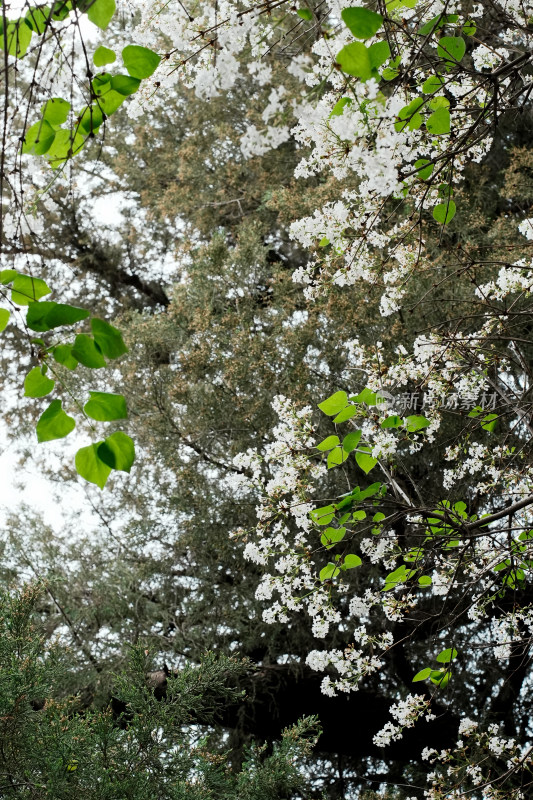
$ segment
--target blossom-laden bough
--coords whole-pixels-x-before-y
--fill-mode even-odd
[[[239,531],[248,559],[269,567],[257,590],[260,599],[273,601],[264,619],[286,623],[301,609],[310,616],[317,639],[351,630],[347,647],[310,652],[308,665],[325,673],[323,692],[351,691],[368,676],[382,669],[390,653],[417,628],[431,628],[431,650],[412,679],[429,690],[400,699],[391,707],[392,721],[374,739],[382,747],[431,712],[431,696],[447,697],[464,670],[480,670],[488,648],[506,665],[507,680],[527,685],[531,637],[533,633],[531,586],[532,531],[531,376],[527,352],[531,280],[531,217],[516,220],[524,240],[517,259],[488,261],[498,272],[485,277],[487,258],[474,247],[458,247],[456,261],[435,274],[429,240],[461,227],[461,186],[470,166],[487,159],[512,117],[530,113],[533,6],[513,0],[485,3],[408,0],[362,4],[327,2],[297,8],[285,2],[143,3],[126,47],[116,32],[95,48],[80,35],[84,14],[104,32],[114,16],[114,0],[71,1],[27,8],[24,16],[3,17],[5,102],[0,186],[6,213],[4,254],[16,259],[24,239],[38,233],[39,209],[51,181],[68,180],[68,162],[105,129],[107,119],[125,102],[132,119],[150,112],[178,80],[195,89],[199,102],[232,89],[244,69],[263,87],[269,87],[272,57],[286,57],[288,75],[302,86],[296,99],[281,85],[273,86],[262,114],[242,132],[243,163],[290,141],[303,152],[295,174],[304,179],[330,175],[340,182],[340,195],[290,226],[293,239],[311,254],[292,276],[309,301],[335,287],[380,288],[382,317],[391,318],[437,297],[441,286],[466,277],[472,294],[460,296],[460,315],[440,311],[425,331],[389,349],[369,336],[345,344],[361,380],[334,392],[318,406],[335,426],[321,442],[314,438],[313,412],[284,397],[276,402],[281,421],[270,446],[240,456],[236,465],[250,474],[240,489],[257,493],[259,521],[255,531]],[[464,719],[458,734],[471,737],[440,753],[424,751],[435,766],[427,796],[434,798],[473,791],[484,797],[525,797],[532,750]],[[426,467],[441,476],[442,496],[428,496],[422,478],[413,478],[403,463],[418,452]],[[356,468],[360,483],[341,495],[329,493],[328,471],[344,471],[348,480]],[[34,316],[45,310],[40,297],[31,297]],[[485,755],[472,764],[471,742]],[[95,466],[106,463],[97,445]],[[115,69],[118,41],[123,67]]]

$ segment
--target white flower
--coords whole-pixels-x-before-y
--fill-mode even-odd
[[[533,240],[533,218],[527,218],[520,223],[518,227],[519,232],[523,234],[528,240]]]
[[[461,720],[459,726],[459,735],[463,735],[468,736],[475,732],[479,724],[467,717]]]
[[[261,565],[265,565],[267,561],[266,556],[259,548],[255,543],[247,543],[244,550],[243,555],[246,560],[252,561],[256,563]]]

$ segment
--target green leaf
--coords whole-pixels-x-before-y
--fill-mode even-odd
[[[44,301],[40,302],[29,302],[26,320],[29,329],[40,332],[47,331],[51,328],[46,324],[45,319],[48,312],[57,304],[51,301]]]
[[[351,432],[344,437],[343,441],[342,446],[345,452],[350,453],[357,447],[361,438],[362,432],[361,430]]]
[[[124,96],[128,96],[136,92],[142,82],[137,78],[132,77],[128,75],[118,74],[120,75],[113,76],[110,83],[111,89]]]
[[[59,21],[63,21],[68,15],[72,9],[72,0],[56,0],[52,6],[52,19]]]
[[[55,381],[47,377],[42,372],[40,367],[36,366],[27,375],[24,382],[25,396],[34,398],[46,396],[48,394],[52,391],[55,385]]]
[[[371,448],[366,446],[362,446],[356,453],[356,461],[360,468],[367,474],[372,470],[377,463],[377,459],[373,458],[371,455]]]
[[[469,20],[467,21],[466,21],[462,28],[462,33],[463,33],[468,36],[472,36],[475,35],[477,28],[476,24],[473,21]]]
[[[439,57],[450,62],[455,63],[459,63],[465,54],[466,46],[465,40],[460,36],[458,37],[442,37],[439,41],[437,51]]]
[[[449,134],[451,127],[450,109],[444,108],[439,108],[430,115],[426,122],[426,127],[429,132],[436,135]]]
[[[88,317],[90,313],[86,310],[81,308],[49,301],[33,302],[29,304],[26,320],[28,327],[32,330],[40,332],[44,332],[63,325],[71,325]]]
[[[416,674],[412,680],[412,682],[416,682],[425,680],[430,677],[432,670],[428,667],[423,669]]]
[[[122,52],[122,58],[125,66],[130,76],[141,80],[150,77],[156,70],[161,60],[160,56],[148,48],[136,45],[127,45]]]
[[[46,155],[51,167],[55,169],[59,167],[70,158],[79,153],[85,143],[83,136],[78,133],[62,128],[57,131],[53,142]]]
[[[340,572],[340,570],[334,563],[330,562],[320,571],[319,576],[320,580],[323,581],[330,579],[337,576]]]
[[[372,67],[368,48],[362,42],[353,42],[343,48],[337,55],[336,60],[343,72],[353,76],[358,77],[365,81],[372,77]]]
[[[409,563],[410,562],[416,562],[420,560],[424,557],[424,550],[421,548],[416,548],[407,552],[403,557],[405,562]]]
[[[358,395],[354,397],[349,399],[360,403],[364,403],[369,406],[377,405],[378,401],[378,394],[371,392],[371,390],[365,387]]]
[[[511,564],[511,563],[510,559],[506,559],[505,561],[501,562],[494,567],[493,568],[494,571],[497,572],[507,569]]]
[[[40,443],[43,442],[66,437],[75,427],[75,420],[67,414],[62,408],[62,404],[61,400],[57,399],[52,401],[48,408],[44,411],[37,423],[36,428],[37,438]]]
[[[17,274],[14,278],[12,288],[12,293],[11,298],[14,303],[20,305],[28,305],[33,301],[37,301],[42,297],[51,293],[51,290],[43,280],[39,278],[35,278],[25,275]]]
[[[356,39],[367,39],[375,35],[383,23],[383,18],[381,15],[363,7],[353,7],[351,8],[346,8],[342,11],[341,16],[344,22]]]
[[[338,116],[342,115],[344,110],[345,106],[352,104],[352,99],[348,97],[341,97],[336,103],[331,112],[329,116],[330,117]]]
[[[450,199],[446,203],[442,203],[434,206],[432,213],[435,220],[439,223],[444,225],[449,223],[455,215],[456,211],[456,205],[454,201]]]
[[[381,428],[383,429],[394,428],[398,428],[402,426],[403,422],[402,418],[397,415],[391,415],[381,422]]]
[[[387,576],[384,591],[389,591],[394,588],[399,584],[404,583],[410,579],[415,573],[415,571],[408,568],[403,564]]]
[[[498,418],[498,414],[487,414],[483,419],[481,426],[484,429],[490,432],[494,430]]]
[[[8,269],[0,271],[0,284],[5,285],[10,284],[19,273],[15,270],[11,269]]]
[[[419,585],[422,586],[429,586],[432,584],[432,580],[430,576],[424,575],[425,576],[421,576],[418,580]]]
[[[340,442],[339,437],[333,435],[328,437],[316,446],[316,449],[323,451],[327,451],[338,445]]]
[[[341,411],[333,420],[334,423],[337,424],[344,422],[353,417],[357,412],[357,407],[353,405],[349,405]]]
[[[110,73],[103,73],[96,76],[92,82],[92,86],[94,93],[97,97],[100,97],[111,89],[111,85],[112,77]]]
[[[433,75],[426,79],[422,87],[423,93],[428,94],[432,94],[436,92],[441,90],[444,86],[444,82],[443,78],[439,75]]]
[[[330,469],[345,462],[349,455],[350,454],[345,451],[343,447],[338,446],[331,450],[328,455],[327,460],[327,468]]]
[[[450,108],[450,102],[447,97],[441,96],[437,96],[432,98],[429,102],[429,107],[432,111],[442,107],[446,108]]]
[[[93,62],[96,67],[101,67],[116,61],[116,53],[112,50],[102,45],[95,50],[93,57]]]
[[[99,442],[77,450],[75,458],[75,463],[76,469],[79,475],[89,482],[96,484],[101,489],[103,489],[111,472],[111,468],[98,457],[98,449],[103,442]]]
[[[9,321],[10,316],[10,312],[6,309],[0,308],[0,332],[4,331]]]
[[[71,370],[75,370],[78,364],[77,359],[72,356],[72,345],[65,344],[56,346],[53,351],[53,356],[56,362]]]
[[[98,318],[91,319],[91,327],[95,341],[103,354],[110,359],[115,359],[129,351],[123,340],[121,332],[115,327],[104,321]]]
[[[434,164],[427,159],[422,158],[417,160],[414,165],[414,166],[418,171],[417,177],[423,180],[427,180],[431,175],[434,169]]]
[[[342,391],[338,391],[317,405],[318,407],[325,415],[332,416],[336,415],[345,408],[348,402],[347,392]]]
[[[309,21],[313,20],[313,15],[311,11],[307,8],[302,8],[297,10],[297,15],[304,20]]]
[[[45,30],[48,23],[51,19],[51,9],[46,6],[29,8],[25,17],[27,23],[35,34],[41,35]]]
[[[458,654],[456,650],[451,648],[447,648],[439,653],[436,659],[439,663],[444,663],[444,664],[448,663],[456,658]]]
[[[22,154],[42,155],[48,151],[54,140],[56,133],[50,124],[46,120],[42,120],[32,125],[26,132],[22,144]]]
[[[427,427],[431,424],[429,420],[424,416],[422,415],[411,415],[406,418],[406,425],[408,432],[416,432],[423,429]]]
[[[45,120],[55,129],[67,121],[71,106],[70,103],[61,98],[50,98],[42,107],[43,119]]]
[[[375,495],[381,491],[383,497],[386,492],[386,485],[379,482],[379,481],[372,484],[360,493],[360,500],[366,499]]]
[[[362,561],[360,557],[354,554],[346,554],[344,561],[344,565],[346,569],[356,568],[362,564]]]
[[[71,352],[72,356],[78,360],[83,365],[87,367],[96,369],[105,367],[106,363],[104,358],[94,339],[86,334],[78,334],[75,339],[74,345]]]
[[[389,81],[395,79],[399,74],[399,70],[388,67],[387,67],[383,70],[382,74],[382,78],[387,81]]]
[[[426,36],[434,32],[439,28],[447,24],[452,24],[458,20],[458,15],[454,14],[439,14],[430,20],[417,31],[421,35]]]
[[[77,1],[81,11],[86,11],[88,17],[90,21],[102,30],[106,29],[114,14],[116,9],[115,0],[82,0],[82,2]]]
[[[329,549],[335,545],[333,544],[340,542],[344,537],[346,533],[346,527],[334,528],[329,527],[321,534],[321,543]]]
[[[125,95],[110,88],[110,89],[99,97],[98,103],[101,110],[106,116],[110,116],[121,106],[125,99]]]
[[[18,20],[9,22],[8,21],[4,32],[3,24],[0,19],[0,49],[6,49],[3,45],[7,44],[7,52],[12,56],[18,58],[22,58],[26,53],[31,42],[32,34],[32,28],[27,19],[22,18]]]
[[[309,515],[312,520],[318,525],[327,525],[331,522],[335,515],[335,509],[333,505],[329,505],[312,510]]]
[[[449,682],[450,678],[450,672],[443,669],[441,670],[436,670],[431,672],[431,682],[441,688],[445,688]]]
[[[423,119],[422,115],[418,111],[424,104],[424,100],[421,98],[415,98],[407,105],[400,110],[398,114],[398,120],[394,125],[396,131],[401,132],[406,127],[410,130],[420,129]]]
[[[448,183],[441,183],[438,187],[438,197],[446,200],[450,199],[453,195],[453,190],[452,186]]]
[[[84,134],[88,134],[92,132],[97,132],[104,120],[104,113],[101,107],[101,103],[99,100],[99,105],[95,104],[85,106],[80,113],[78,119],[79,128]]]
[[[98,421],[110,421],[127,418],[127,408],[125,399],[122,395],[109,393],[89,391],[90,399],[85,405],[84,408],[85,413],[91,418]]]
[[[339,496],[339,502],[335,504],[335,509],[339,510],[353,504],[357,500],[359,500],[360,491],[359,487],[355,487],[351,492]]]
[[[134,462],[135,458],[135,451],[134,444],[131,438],[122,432],[118,431],[106,438],[105,441],[98,446],[98,455],[99,459],[112,469],[129,473]]]
[[[385,41],[380,41],[371,45],[368,51],[370,63],[373,73],[390,58],[391,54],[389,44]],[[375,73],[375,77],[379,77],[377,73]]]

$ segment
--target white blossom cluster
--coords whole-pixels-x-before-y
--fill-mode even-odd
[[[382,653],[388,649],[393,643],[393,637],[390,632],[386,632],[376,637],[369,636],[365,628],[362,626],[354,631],[354,638],[355,644],[348,647],[343,651],[337,650],[325,651],[313,650],[307,655],[306,663],[315,671],[324,672],[331,668],[335,669],[340,677],[332,679],[328,674],[322,681],[321,687],[322,693],[328,696],[336,696],[338,691],[345,692],[355,691],[359,683],[364,677],[380,669],[383,665],[381,658],[370,651],[375,647]],[[364,652],[365,647],[369,652]]]
[[[277,396],[272,404],[281,421],[273,431],[273,441],[265,447],[263,457],[266,475],[261,475],[259,455],[252,451],[237,456],[234,462],[236,466],[248,468],[255,464],[255,469],[249,481],[261,494],[257,509],[258,521],[253,540],[246,543],[244,553],[247,559],[263,565],[271,558],[277,574],[265,573],[257,589],[256,596],[263,600],[272,600],[275,594],[278,598],[262,613],[265,622],[288,621],[288,612],[304,607],[313,619],[313,633],[319,637],[325,636],[331,623],[339,623],[340,615],[330,602],[328,590],[318,579],[315,564],[308,554],[311,543],[308,535],[311,528],[309,513],[313,507],[309,497],[315,488],[316,481],[324,472],[322,465],[308,459],[308,451],[314,444],[310,419],[312,410],[308,407],[298,410],[287,397]]]
[[[464,717],[460,723],[458,732],[461,738],[456,741],[455,746],[440,751],[426,746],[422,752],[422,758],[433,764],[433,770],[428,773],[429,788],[425,790],[425,797],[429,800],[441,800],[445,797],[455,799],[478,790],[483,800],[526,800],[527,794],[517,781],[514,787],[498,780],[498,772],[495,768],[495,759],[505,764],[500,774],[504,775],[514,771],[519,778],[522,774],[527,786],[527,778],[533,765],[533,748],[521,747],[515,739],[502,736],[498,724],[490,724],[486,730],[481,730],[477,722]]]
[[[398,724],[387,722],[383,728],[373,737],[374,744],[379,747],[384,747],[402,738],[404,729],[413,727],[418,719],[423,715],[428,722],[436,717],[429,712],[430,702],[424,695],[413,695],[409,694],[405,699],[391,706],[390,711],[391,714]]]
[[[312,632],[317,639],[324,639],[332,625],[340,625],[344,615],[334,601],[335,593],[341,597],[346,592],[342,582],[333,587],[331,580],[321,581],[318,574],[323,563],[312,555],[316,549],[316,533],[309,514],[314,508],[311,497],[316,488],[316,482],[324,473],[324,466],[310,455],[314,442],[310,420],[312,410],[307,407],[299,410],[285,397],[277,396],[273,404],[281,422],[273,430],[275,438],[265,449],[262,457],[252,450],[236,457],[234,464],[252,473],[249,478],[239,478],[240,483],[246,482],[261,494],[257,509],[258,523],[254,531],[245,535],[244,557],[267,568],[270,563],[275,570],[265,572],[256,590],[256,598],[270,603],[263,613],[265,622],[288,622],[294,612],[305,611],[312,621]],[[394,643],[391,634],[386,630],[377,636],[368,635],[365,625],[360,625],[353,633],[353,644],[343,651],[313,650],[307,658],[307,664],[318,671],[335,670],[339,677],[327,675],[322,682],[322,691],[328,695],[355,690],[363,677],[381,668],[383,663],[378,653],[386,650]],[[400,614],[399,609],[410,604],[411,598],[385,598],[378,592],[367,591],[363,597],[350,600],[348,616],[360,618],[366,616],[373,605],[383,605],[386,619],[397,619]],[[374,536],[371,544],[377,543],[377,552],[368,544],[360,545],[374,563],[382,561],[392,567],[394,539],[383,539],[385,546],[380,545],[381,537]],[[261,471],[261,463],[265,468],[265,475]]]
[[[363,677],[383,667],[379,651],[368,653],[372,636],[365,630],[371,609],[377,608],[384,625],[400,622],[417,607],[421,594],[406,588],[401,580],[393,591],[380,592],[368,587],[348,599],[348,617],[342,599],[347,589],[340,575],[320,583],[317,575],[324,561],[316,557],[319,532],[309,516],[317,480],[324,472],[312,454],[311,409],[296,410],[287,398],[277,398],[275,404],[281,422],[275,429],[275,440],[264,449],[264,458],[270,474],[260,479],[258,453],[243,454],[235,463],[255,470],[254,479],[262,496],[258,509],[258,525],[252,539],[245,543],[245,556],[268,569],[270,563],[275,568],[265,573],[257,590],[257,597],[272,604],[264,611],[264,620],[288,622],[295,611],[306,611],[312,621],[312,632],[318,638],[326,637],[332,625],[344,627],[351,616],[360,620],[353,645],[344,650],[313,650],[307,663],[315,669],[338,673],[325,676],[321,690],[330,695],[355,688]],[[383,367],[385,355],[380,341],[366,348],[356,338],[345,345],[351,362],[365,374],[369,388],[383,392],[383,402],[373,407],[360,407],[357,424],[372,454],[384,467],[407,446],[412,451],[433,440],[446,409],[436,403],[440,393],[451,383],[470,396],[472,405],[480,400],[485,385],[484,369],[473,368],[464,356],[464,341],[476,367],[489,363],[483,336],[489,337],[495,329],[492,321],[477,335],[457,333],[454,337],[420,336],[414,340],[411,356],[403,345],[397,348],[397,359],[380,375],[377,366]],[[509,556],[509,541],[495,530],[477,534],[467,546],[432,554],[431,591],[434,597],[445,597],[458,581],[477,588],[466,614],[473,620],[483,619],[494,590],[494,575]],[[506,479],[506,489],[519,497],[530,490],[533,480],[507,447],[497,445],[490,448],[468,436],[467,442],[448,447],[446,457],[456,465],[442,471],[443,486],[453,486],[461,477],[479,474],[490,476],[493,483]],[[435,405],[422,410],[431,424],[406,442],[396,429],[382,429],[381,424],[394,414],[394,396],[381,387],[392,389],[410,381],[425,382],[435,394]],[[360,536],[356,548],[369,565],[379,565],[389,571],[397,568],[400,549],[393,531],[380,531],[379,525],[370,534]],[[509,658],[509,618],[492,621],[495,656],[504,659]],[[517,641],[531,636],[530,613],[513,617]],[[524,529],[533,524],[528,509],[523,509],[516,518]],[[424,530],[424,517],[414,513],[408,517],[413,529]],[[529,540],[521,545],[526,572],[533,548]],[[401,732],[392,722],[380,736],[380,742]],[[483,352],[477,353],[478,343],[483,341]]]
[[[310,152],[299,163],[295,176],[308,177],[326,172],[341,180],[353,175],[357,186],[291,226],[291,235],[307,249],[326,239],[331,247],[294,272],[293,280],[305,284],[305,295],[311,299],[331,284],[352,285],[360,280],[375,281],[378,276],[384,287],[381,311],[386,317],[400,308],[406,292],[405,283],[416,266],[419,270],[425,261],[417,242],[403,241],[412,224],[399,222],[392,232],[382,205],[387,198],[409,199],[414,214],[443,203],[437,189],[421,180],[414,165],[420,157],[439,164],[450,146],[450,136],[430,133],[423,124],[398,124],[399,114],[411,101],[420,99],[425,118],[434,108],[451,109],[452,135],[461,136],[470,125],[473,104],[490,110],[492,85],[486,74],[510,62],[517,44],[522,50],[530,45],[527,3],[498,2],[510,26],[499,33],[500,47],[478,41],[471,56],[475,71],[432,87],[429,99],[420,89],[427,77],[422,66],[410,67],[413,32],[420,26],[420,9],[403,7],[389,12],[401,23],[394,28],[400,64],[410,70],[409,88],[384,93],[375,77],[350,82],[348,94],[343,72],[331,68],[340,50],[354,40],[347,26],[337,24],[342,8],[365,5],[359,0],[329,0],[321,12],[327,36],[318,36],[308,52],[291,52],[287,72],[313,90],[319,85],[327,91],[303,93],[301,101],[292,104],[289,116],[295,123],[292,129],[287,122],[286,86],[272,86],[262,113],[262,129],[250,122],[240,141],[243,158],[258,157],[291,139]],[[135,32],[136,42],[157,49],[164,45],[169,55],[128,105],[132,117],[148,109],[178,80],[193,88],[202,100],[232,89],[244,69],[255,77],[259,87],[268,88],[273,73],[266,57],[272,48],[288,46],[287,34],[279,33],[260,4],[230,1],[197,3],[193,16],[182,5],[155,0],[139,2],[140,20]],[[481,160],[492,143],[489,133],[484,138],[476,137],[466,147],[458,148],[453,160],[454,184],[460,181],[466,163]],[[451,9],[471,25],[484,16],[484,5],[457,2],[446,4],[446,13]],[[423,5],[424,20],[437,17],[445,7],[441,0],[434,0]],[[373,251],[388,244],[392,266],[382,274],[381,261]],[[511,78],[505,75],[499,79],[499,94],[508,89]],[[526,91],[528,84],[527,74],[520,73]],[[336,105],[344,92],[343,106]],[[380,33],[368,42],[380,41]]]
[[[514,609],[498,618],[491,620],[491,631],[494,643],[494,655],[500,660],[506,660],[511,657],[513,646],[520,645],[524,639],[531,639],[533,636],[533,606],[529,606],[519,609]],[[525,559],[533,555],[533,545],[529,548],[530,553],[524,553]]]

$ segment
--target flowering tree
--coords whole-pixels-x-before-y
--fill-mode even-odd
[[[80,24],[84,16],[105,32],[115,10],[113,0],[29,7],[24,17],[3,18],[4,72],[6,87],[1,178],[8,208],[4,254],[19,259],[24,239],[35,234],[49,182],[68,179],[69,161],[104,132],[108,119],[125,101],[131,119],[155,112],[178,81],[193,89],[200,104],[223,92],[229,101],[242,73],[252,75],[265,104],[254,108],[240,143],[243,164],[289,142],[302,152],[295,174],[304,181],[334,178],[337,193],[306,217],[292,220],[291,237],[309,255],[292,274],[309,303],[341,288],[363,298],[379,290],[381,317],[362,324],[359,338],[341,342],[354,374],[317,405],[332,427],[325,438],[316,435],[317,416],[295,398],[278,397],[274,406],[280,420],[267,447],[255,447],[235,459],[234,490],[258,499],[258,526],[232,532],[249,560],[266,569],[257,589],[266,621],[290,624],[295,614],[305,613],[319,642],[334,634],[344,646],[312,649],[306,660],[312,669],[325,673],[321,690],[327,695],[353,691],[370,676],[384,672],[401,651],[420,690],[398,688],[389,723],[372,733],[376,747],[385,747],[454,702],[454,687],[463,682],[487,693],[483,718],[458,722],[458,740],[442,751],[426,747],[422,756],[433,764],[426,796],[522,797],[532,767],[529,727],[520,730],[512,711],[530,685],[529,652],[533,626],[531,584],[530,309],[532,219],[527,208],[509,209],[510,222],[521,236],[502,255],[496,242],[461,241],[461,214],[467,210],[469,182],[477,164],[505,154],[514,144],[509,121],[530,112],[532,6],[521,2],[472,3],[408,0],[359,5],[332,2],[296,8],[286,3],[199,3],[189,10],[180,3],[143,3],[126,47],[116,31],[97,46],[85,41]],[[27,327],[42,332],[82,321],[70,307],[46,303],[39,278],[16,267],[1,274],[14,306],[28,300]],[[79,332],[72,346],[39,340],[39,363],[28,376],[27,395],[39,397],[52,388],[44,370],[51,357],[65,365],[104,366],[90,361],[106,354],[97,320],[92,338]],[[110,470],[132,467],[130,441],[109,438],[88,448],[77,469],[90,480],[102,486]],[[95,392],[93,420],[112,421],[125,413],[116,395]],[[38,423],[57,438],[73,429],[55,399]],[[397,338],[388,330],[409,312],[419,330]],[[497,686],[488,691],[483,679],[487,657],[501,665]],[[287,82],[274,81],[273,56],[287,58]],[[454,257],[443,263],[438,248],[456,236]],[[114,69],[119,47],[125,72]],[[338,473],[347,481],[340,491]]]

